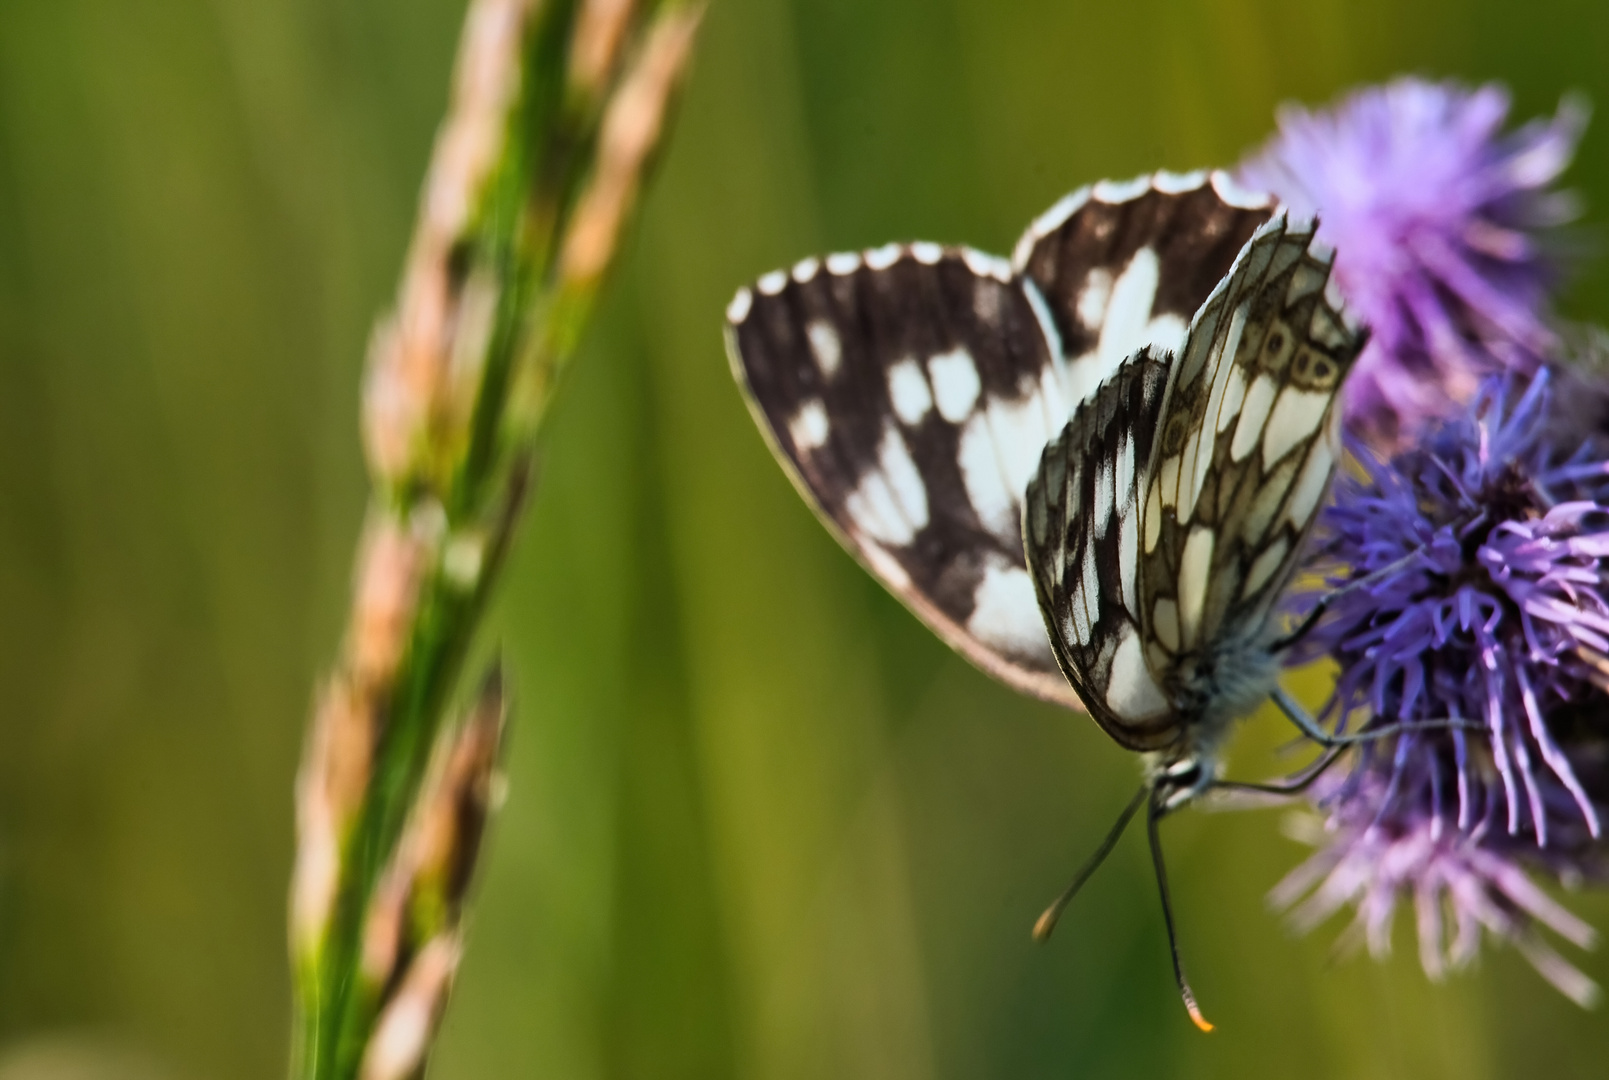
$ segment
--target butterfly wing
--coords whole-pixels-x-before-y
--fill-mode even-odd
[[[758,422],[809,503],[851,552],[940,637],[982,669],[1021,691],[1069,706],[1076,704],[1047,643],[1021,550],[1020,496],[1045,444],[1072,411],[1063,389],[1061,356],[1052,346],[1031,296],[1004,261],[966,250],[919,244],[804,261],[790,273],[776,272],[739,292],[728,311],[727,341],[732,365]]]
[[[1290,577],[1336,466],[1340,449],[1337,395],[1367,336],[1346,314],[1329,281],[1333,253],[1314,241],[1314,223],[1287,223],[1283,213],[1258,230],[1194,320],[1185,348],[1170,373],[1161,430],[1154,448],[1144,509],[1140,582],[1142,630],[1152,670],[1163,683],[1180,654],[1234,648],[1260,637],[1275,601]]]
[[[1126,354],[1149,344],[1178,347],[1186,320],[1224,273],[1243,240],[1271,211],[1266,198],[1241,194],[1222,174],[1158,175],[1120,184],[1102,182],[1066,198],[1029,228],[1011,265],[975,252],[922,243],[805,260],[789,272],[774,272],[738,293],[728,311],[728,349],[735,373],[773,449],[811,505],[851,552],[940,636],[985,671],[1034,696],[1076,707],[1045,637],[1020,537],[1021,494],[1050,436]]]
[[[1242,191],[1226,174],[1200,172],[1184,175],[1162,172],[1125,182],[1104,181],[1070,194],[1035,221],[1018,243],[1013,266],[1041,292],[1068,364],[1068,393],[1075,401],[1087,398],[1128,357],[1147,345],[1177,355],[1192,317],[1228,271],[1251,235],[1273,215],[1274,205],[1269,196]]]
[[[1058,436],[1048,445],[1026,495],[1024,521],[1026,555],[1049,636],[1060,667],[1090,715],[1119,743],[1134,750],[1152,750],[1173,740],[1178,721],[1146,668],[1142,646],[1138,571],[1144,474],[1158,427],[1170,360],[1143,350],[1130,359],[1081,406]]]

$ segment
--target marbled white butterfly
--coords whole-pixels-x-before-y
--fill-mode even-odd
[[[1223,176],[1161,174],[1127,183],[1100,183],[1064,198],[1026,231],[1011,262],[968,249],[920,243],[806,259],[787,271],[774,271],[738,292],[728,309],[728,356],[762,431],[809,504],[852,553],[941,638],[989,674],[1026,693],[1073,708],[1082,706],[1056,665],[1027,568],[1020,529],[1022,494],[1044,448],[1080,403],[1132,353],[1149,344],[1168,351],[1182,346],[1188,321],[1273,209],[1267,199],[1239,191]]]
[[[1144,801],[1178,984],[1193,1019],[1207,1030],[1184,975],[1173,933],[1157,831],[1160,818],[1220,782],[1220,747],[1232,723],[1272,694],[1303,730],[1323,737],[1277,688],[1279,626],[1275,611],[1335,470],[1340,450],[1340,413],[1335,399],[1367,335],[1348,318],[1330,286],[1331,255],[1314,244],[1314,225],[1291,225],[1282,212],[1258,230],[1194,319],[1178,356],[1142,349],[1081,404],[1048,448],[1026,491],[1024,532],[1027,557],[1057,660],[1092,717],[1121,745],[1146,754],[1147,780],[1102,848],[1035,927],[1041,939]]]
[[[1097,854],[1035,930],[1042,936],[1144,802],[1171,941],[1174,937],[1155,822],[1217,779],[1217,748],[1231,720],[1270,692],[1274,671],[1271,616],[1331,476],[1339,447],[1334,397],[1363,340],[1327,293],[1329,260],[1312,249],[1312,227],[1290,228],[1268,199],[1241,192],[1225,174],[1159,175],[1121,184],[1104,182],[1070,195],[1029,228],[1010,263],[967,249],[920,243],[806,260],[740,291],[728,309],[728,345],[734,371],[778,457],[835,536],[922,619],[976,665],[1020,690],[1088,712],[1123,746],[1147,753],[1147,782]],[[1191,1016],[1202,1021],[1174,950],[1175,971]]]

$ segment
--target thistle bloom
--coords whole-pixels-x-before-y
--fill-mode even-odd
[[[1340,669],[1324,718],[1340,731],[1406,724],[1400,735],[1358,744],[1348,772],[1325,777],[1313,797],[1327,820],[1322,849],[1275,891],[1276,902],[1297,907],[1296,923],[1311,926],[1351,902],[1357,905],[1358,931],[1377,953],[1385,948],[1396,904],[1413,897],[1424,967],[1434,978],[1474,957],[1481,930],[1516,943],[1555,986],[1585,1004],[1597,989],[1542,941],[1540,925],[1585,948],[1594,944],[1594,932],[1542,893],[1526,873],[1533,868],[1566,880],[1605,876],[1604,826],[1609,820],[1609,529],[1609,441],[1579,427],[1555,402],[1550,371],[1525,382],[1507,375],[1489,379],[1463,415],[1427,429],[1420,444],[1384,462],[1358,447],[1359,471],[1342,477],[1321,526],[1321,557],[1337,566],[1331,586],[1372,575],[1368,583],[1336,596],[1329,611],[1301,644],[1297,659],[1332,658]]]
[[[1244,182],[1271,192],[1297,212],[1320,214],[1321,237],[1337,249],[1334,278],[1351,307],[1374,333],[1349,382],[1348,419],[1378,446],[1393,446],[1411,436],[1421,423],[1469,400],[1483,376],[1501,370],[1531,371],[1555,344],[1548,323],[1547,290],[1557,270],[1546,249],[1545,233],[1576,215],[1574,197],[1551,187],[1571,160],[1585,120],[1585,107],[1567,98],[1554,118],[1502,133],[1510,102],[1506,90],[1403,78],[1384,86],[1360,90],[1325,112],[1286,106],[1279,115],[1279,133],[1240,168]]]

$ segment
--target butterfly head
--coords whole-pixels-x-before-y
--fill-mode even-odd
[[[1190,753],[1185,756],[1157,765],[1150,775],[1153,798],[1158,808],[1164,812],[1171,812],[1182,807],[1203,793],[1216,777],[1216,761]]]

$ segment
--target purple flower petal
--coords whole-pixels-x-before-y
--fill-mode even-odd
[[[1575,199],[1552,188],[1572,159],[1588,114],[1581,103],[1567,98],[1551,120],[1537,120],[1504,134],[1510,97],[1500,85],[1469,87],[1405,77],[1387,85],[1359,90],[1323,112],[1287,105],[1278,112],[1279,133],[1240,167],[1244,183],[1271,191],[1299,214],[1320,213],[1322,237],[1336,247],[1335,282],[1374,335],[1352,374],[1347,391],[1349,421],[1379,446],[1399,445],[1423,423],[1470,399],[1484,375],[1503,370],[1533,371],[1539,357],[1557,345],[1548,320],[1547,291],[1557,274],[1545,233],[1575,216]]]
[[[1328,823],[1318,860],[1283,883],[1276,900],[1306,926],[1350,905],[1357,910],[1353,933],[1376,952],[1384,946],[1398,901],[1412,896],[1423,966],[1434,978],[1470,960],[1482,931],[1521,944],[1550,981],[1580,1001],[1594,988],[1535,936],[1538,925],[1580,944],[1591,931],[1540,892],[1526,873],[1527,866],[1577,878],[1606,876],[1602,824],[1609,802],[1609,568],[1609,439],[1563,423],[1546,368],[1533,378],[1493,377],[1460,415],[1427,424],[1417,445],[1382,461],[1354,441],[1357,469],[1344,473],[1322,518],[1319,576],[1330,593],[1351,579],[1395,567],[1363,589],[1333,593],[1328,611],[1297,649],[1297,662],[1325,656],[1338,665],[1334,694],[1320,716],[1361,719],[1361,726],[1408,725],[1405,734],[1359,747],[1348,771],[1322,782],[1312,796]],[[1447,719],[1475,718],[1482,730],[1447,729]],[[1451,940],[1442,905],[1452,912]]]

